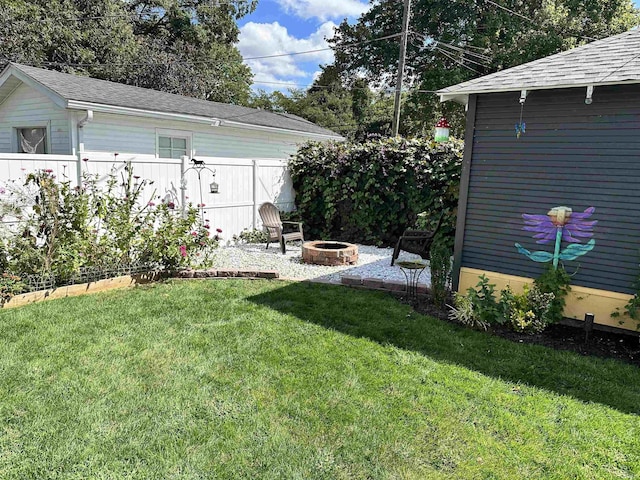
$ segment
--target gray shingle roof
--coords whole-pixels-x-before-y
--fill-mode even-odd
[[[80,76],[13,63],[12,66],[67,100],[71,100],[157,112],[182,114],[227,120],[249,125],[264,126],[306,133],[340,137],[338,134],[295,115],[281,114],[223,103],[214,102],[127,85],[88,77]]]
[[[636,29],[600,40],[563,52],[449,87],[438,91],[443,99],[460,98],[473,93],[482,93],[574,87],[592,85],[604,85],[624,83],[640,83],[640,29]]]

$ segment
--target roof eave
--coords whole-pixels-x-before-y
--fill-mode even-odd
[[[463,94],[453,93],[449,94],[445,93],[441,93],[440,96],[440,102],[444,102],[449,101],[451,100],[461,104],[466,105],[468,104],[469,96],[469,94]]]
[[[599,83],[593,82],[584,82],[572,84],[563,84],[539,86],[527,86],[511,87],[503,89],[496,88],[492,89],[474,90],[476,89],[452,91],[439,91],[436,93],[440,96],[441,102],[452,100],[462,103],[466,103],[466,99],[473,94],[483,94],[500,93],[519,92],[523,90],[531,91],[559,89],[580,88],[585,88],[589,86],[599,87],[604,86],[619,85],[640,84],[640,79],[631,79],[633,80],[621,81],[603,82]]]
[[[65,108],[66,104],[66,100],[56,92],[37,81],[14,65],[10,63],[0,74],[0,87],[12,76],[39,92],[50,99],[55,104],[59,107]]]
[[[241,122],[225,120],[221,118],[210,117],[177,113],[138,109],[127,107],[73,100],[68,100],[66,107],[70,109],[89,110],[105,113],[120,114],[143,117],[184,121],[215,126],[226,126],[236,128],[267,131],[320,139],[325,140],[329,139],[338,140],[344,140],[344,136],[321,134],[295,130],[273,127],[249,124]]]

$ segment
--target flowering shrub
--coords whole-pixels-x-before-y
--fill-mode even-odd
[[[209,223],[198,220],[197,210],[193,208],[188,209],[184,218],[177,216],[166,204],[158,205],[156,210],[155,227],[148,227],[143,230],[140,255],[142,262],[161,265],[164,269],[174,269],[187,266],[193,261],[193,256],[217,246],[217,240],[215,236],[211,236]]]
[[[211,236],[209,222],[198,221],[196,208],[189,206],[183,218],[168,201],[157,205],[152,201],[157,198],[156,189],[149,191],[153,183],[134,175],[131,165],[127,163],[122,167],[113,169],[104,186],[99,185],[97,176],[85,175],[81,185],[74,188],[66,178],[58,182],[51,171],[43,170],[28,174],[22,184],[17,181],[9,182],[0,192],[0,213],[3,221],[0,225],[0,270],[24,277],[30,276],[53,277],[58,285],[67,283],[87,269],[124,270],[144,264],[156,268],[171,269],[188,265],[197,257],[202,264],[203,253],[217,246],[217,236]]]
[[[429,212],[430,223],[437,222],[441,214],[445,215],[443,230],[449,233],[454,231],[462,158],[462,143],[457,141],[441,144],[425,140],[409,140],[397,138],[384,138],[361,143],[331,142],[326,143],[312,142],[302,145],[289,163],[299,214],[304,222],[305,234],[310,238],[323,238],[380,245],[392,245],[406,228],[415,225],[420,212]]]

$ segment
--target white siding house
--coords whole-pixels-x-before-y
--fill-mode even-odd
[[[286,167],[288,156],[296,151],[297,145],[308,140],[342,140],[341,136],[296,116],[207,101],[136,87],[11,63],[0,75],[0,180],[14,179],[25,172],[41,168],[53,168],[58,176],[66,176],[70,181],[79,182],[83,173],[105,175],[114,167],[121,168],[127,160],[132,162],[137,175],[154,180],[156,199],[172,192],[188,202],[205,203],[214,224],[221,227],[229,235],[257,225],[257,207],[264,201],[274,201],[286,210],[293,206],[293,195]],[[215,173],[215,181],[221,186],[217,195],[207,193],[201,198],[196,172],[187,171],[191,157],[203,160]],[[184,192],[179,192],[181,180],[184,175],[188,186]],[[204,188],[208,192],[209,177]]]

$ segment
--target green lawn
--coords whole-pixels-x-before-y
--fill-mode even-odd
[[[507,341],[422,316],[387,295],[335,287],[280,282],[198,281],[178,282],[43,303],[15,310],[0,311],[0,479],[62,478],[147,479],[193,478],[300,479],[324,478],[563,479],[639,478],[640,470],[640,369],[629,365]]]

